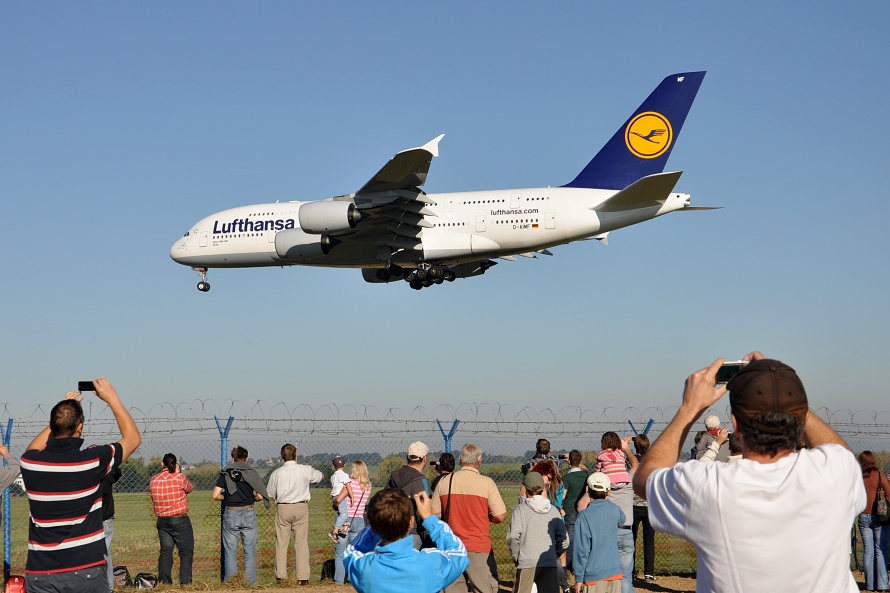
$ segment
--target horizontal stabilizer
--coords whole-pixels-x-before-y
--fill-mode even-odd
[[[605,212],[632,210],[645,207],[660,206],[668,197],[682,174],[682,172],[670,172],[668,173],[660,173],[641,178],[624,189],[618,192],[599,205],[592,209]]]

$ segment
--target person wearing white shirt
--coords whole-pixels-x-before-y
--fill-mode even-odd
[[[648,500],[650,522],[655,529],[690,540],[697,552],[697,590],[717,593],[773,590],[855,592],[859,590],[850,570],[849,528],[866,503],[859,464],[841,437],[809,409],[804,386],[793,369],[776,360],[767,359],[758,351],[744,357],[750,361],[725,385],[715,383],[723,358],[688,376],[682,402],[675,416],[644,457],[633,479],[636,494]],[[729,390],[732,421],[744,458],[732,464],[690,462],[678,463],[678,454],[691,426]],[[804,437],[808,448],[799,448]]]
[[[308,465],[297,464],[297,448],[291,444],[285,444],[280,451],[284,464],[270,474],[267,490],[270,498],[276,502],[276,541],[275,572],[278,583],[287,578],[287,561],[289,542],[292,533],[294,538],[297,585],[308,585],[310,573],[308,538],[308,503],[310,499],[309,483],[319,483],[324,477],[322,473]]]

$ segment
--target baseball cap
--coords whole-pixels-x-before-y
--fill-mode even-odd
[[[704,419],[705,424],[706,428],[711,429],[720,427],[721,422],[718,416],[714,415],[710,415]]]
[[[587,481],[587,486],[594,491],[605,492],[609,492],[611,489],[611,482],[609,477],[605,474],[601,472],[595,472],[588,476]]]
[[[523,480],[523,484],[527,489],[537,487],[543,489],[545,485],[543,477],[540,473],[536,472],[530,472],[526,474]]]
[[[808,410],[808,402],[804,386],[795,371],[787,365],[775,359],[763,359],[753,361],[743,367],[730,381],[727,387],[730,392],[730,403],[732,412],[740,423],[760,431],[772,434],[782,434],[783,428],[765,426],[752,420],[762,414],[772,412],[783,412],[794,416],[801,426],[805,421]]]
[[[429,450],[428,446],[422,442],[418,441],[410,444],[408,448],[407,455],[408,460],[419,460],[428,455]]]
[[[345,466],[345,461],[343,457],[341,456],[335,456],[332,461],[332,465],[335,467],[340,467]]]

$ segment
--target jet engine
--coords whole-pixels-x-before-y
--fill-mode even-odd
[[[341,241],[326,234],[319,235],[311,235],[304,232],[300,229],[291,229],[278,232],[275,237],[275,248],[278,256],[284,259],[301,261],[328,254],[333,247]]]
[[[300,227],[307,233],[315,234],[347,231],[355,227],[363,216],[353,203],[342,201],[316,201],[301,204],[299,211],[299,219]]]

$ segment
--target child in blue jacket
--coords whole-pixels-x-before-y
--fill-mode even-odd
[[[432,593],[440,591],[456,580],[469,566],[467,550],[448,525],[432,515],[430,500],[423,491],[413,497],[424,527],[436,544],[436,548],[414,550],[410,532],[414,525],[414,510],[410,499],[399,489],[385,489],[372,496],[366,508],[367,525],[349,546],[344,554],[344,563],[350,582],[359,593]]]

